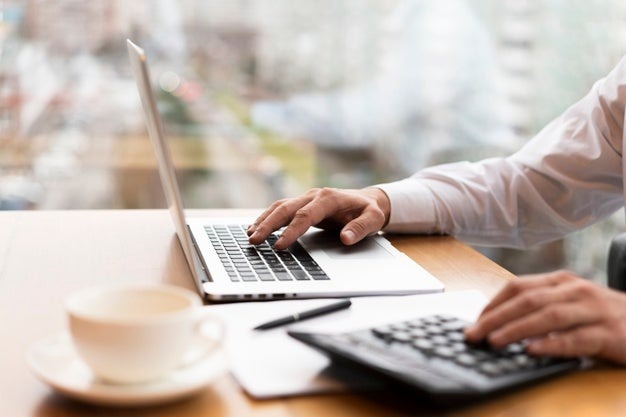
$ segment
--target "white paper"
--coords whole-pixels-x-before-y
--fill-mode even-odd
[[[473,322],[488,300],[478,291],[460,291],[446,293],[404,296],[366,297],[352,298],[352,306],[348,309],[274,329],[262,331],[250,330],[255,326],[280,317],[336,302],[336,299],[294,300],[231,304],[206,307],[225,321],[228,333],[226,344],[232,373],[245,390],[255,398],[266,398],[314,393],[364,389],[376,385],[376,381],[361,378],[347,385],[330,376],[328,366],[330,361],[323,355],[286,335],[286,329],[331,333],[349,331],[432,314],[450,314]]]

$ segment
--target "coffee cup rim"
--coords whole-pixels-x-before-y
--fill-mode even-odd
[[[93,322],[106,323],[120,325],[129,325],[170,322],[185,318],[197,308],[202,306],[202,302],[199,296],[195,293],[187,289],[169,284],[153,283],[121,283],[117,284],[100,285],[81,289],[69,295],[65,302],[65,309],[69,317],[73,317]],[[112,315],[107,316],[93,312],[86,311],[80,304],[85,302],[85,298],[95,297],[101,294],[123,291],[126,290],[153,290],[176,294],[189,300],[189,304],[185,307],[179,310],[161,313],[153,316],[119,317]]]

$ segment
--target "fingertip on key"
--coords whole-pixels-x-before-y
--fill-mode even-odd
[[[249,234],[249,242],[253,244],[257,244],[261,242],[262,240],[258,231],[255,230],[250,236]]]
[[[275,250],[281,250],[286,249],[288,245],[285,244],[286,238],[285,238],[282,236],[280,236],[276,241],[273,246]]]
[[[475,325],[472,325],[465,328],[464,333],[466,339],[470,341],[472,341],[476,339],[477,331],[477,329]]]

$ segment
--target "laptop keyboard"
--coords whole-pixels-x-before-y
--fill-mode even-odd
[[[256,246],[249,243],[245,225],[212,225],[204,227],[207,235],[226,271],[231,281],[236,282],[329,280],[327,275],[297,241],[286,250],[279,251],[273,249],[273,245],[278,238],[276,234],[270,235],[266,241]]]
[[[428,392],[440,394],[453,393],[460,395],[471,395],[496,391],[578,368],[582,365],[579,358],[534,357],[526,353],[524,343],[514,343],[497,350],[486,344],[477,345],[466,342],[463,331],[470,323],[455,317],[444,315],[434,315],[341,334],[322,334],[290,332],[291,336],[325,351],[333,356],[343,358],[345,363],[353,363],[373,369],[395,380]]]

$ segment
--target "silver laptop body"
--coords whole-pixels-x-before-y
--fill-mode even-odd
[[[146,56],[142,49],[128,40],[127,45],[134,75],[141,99],[149,135],[156,154],[161,181],[178,238],[198,289],[207,301],[233,301],[294,298],[338,297],[374,295],[398,295],[443,291],[443,284],[401,252],[394,248],[388,240],[378,235],[370,237],[358,244],[348,247],[341,244],[335,235],[312,229],[298,240],[304,251],[298,248],[292,250],[295,260],[287,259],[292,254],[282,253],[272,255],[265,248],[245,244],[242,233],[253,218],[185,218],[181,196],[175,174],[173,162],[157,108],[150,80]],[[248,271],[255,264],[261,264],[260,268],[276,266],[268,264],[268,256],[276,256],[279,268],[270,268],[270,273],[242,275],[241,270]],[[224,259],[239,247],[243,247],[246,257],[243,262],[238,254],[236,269],[233,259]],[[288,270],[289,264],[295,264],[305,271],[294,277],[276,271]],[[221,236],[238,239],[234,244],[215,241]],[[247,257],[249,252],[256,257],[254,262]],[[257,259],[262,255],[266,257],[260,263]]]

